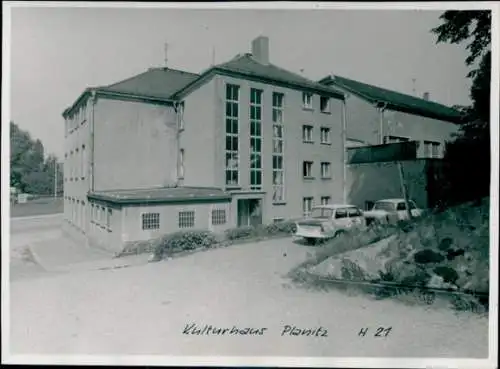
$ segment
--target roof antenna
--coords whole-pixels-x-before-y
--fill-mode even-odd
[[[168,68],[168,43],[165,43],[164,46],[164,68]]]

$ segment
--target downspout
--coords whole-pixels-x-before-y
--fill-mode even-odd
[[[91,147],[90,152],[91,160],[90,164],[91,172],[91,191],[94,192],[95,188],[95,154],[94,150],[95,146],[95,142],[94,127],[95,129],[94,121],[95,113],[96,97],[96,93],[94,89],[91,93],[91,104],[90,139],[90,143]]]
[[[379,130],[379,144],[384,144],[384,112],[387,106],[387,103],[385,103],[381,106],[380,107],[378,102],[377,105],[377,106],[379,110],[379,121],[380,119],[379,125],[380,123]]]
[[[175,124],[176,122],[175,136],[176,158],[176,167],[175,171],[176,175],[175,183],[175,187],[179,187],[180,183],[180,176],[179,178],[180,170],[180,136],[181,118],[182,120],[181,113],[181,103],[177,102],[174,102],[174,110],[176,115]]]
[[[343,173],[343,200],[344,204],[347,203],[347,149],[346,145],[347,125],[346,102],[347,97],[346,95],[342,103],[342,151]]]

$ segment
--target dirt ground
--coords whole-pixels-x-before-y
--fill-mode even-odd
[[[469,313],[459,313],[437,306],[410,306],[391,300],[377,301],[361,295],[350,296],[340,291],[319,292],[295,287],[283,276],[294,266],[305,259],[311,248],[294,243],[291,239],[278,239],[208,251],[162,262],[126,268],[76,272],[20,279],[11,282],[11,353],[38,354],[115,354],[130,355],[135,354],[223,356],[396,357],[425,358],[485,358],[488,354],[488,317]],[[189,334],[184,331],[194,323],[201,330],[205,325],[228,330],[250,328],[263,331],[262,335],[241,335]],[[377,328],[390,329],[387,336],[376,337]],[[364,336],[358,333],[368,327]],[[305,333],[297,336],[290,331]]]

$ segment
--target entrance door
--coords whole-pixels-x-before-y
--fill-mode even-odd
[[[237,202],[237,219],[238,227],[245,226],[256,226],[262,224],[262,203],[261,199],[239,199]]]

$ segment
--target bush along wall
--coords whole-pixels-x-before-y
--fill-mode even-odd
[[[150,240],[133,242],[127,245],[121,255],[125,255],[143,253],[153,253],[152,261],[158,261],[177,254],[199,250],[207,249],[235,244],[246,241],[257,241],[271,237],[283,237],[290,236],[295,232],[296,228],[295,222],[291,221],[282,222],[254,227],[247,226],[228,229],[222,234],[216,234],[207,230],[184,230],[165,235],[159,238]]]

